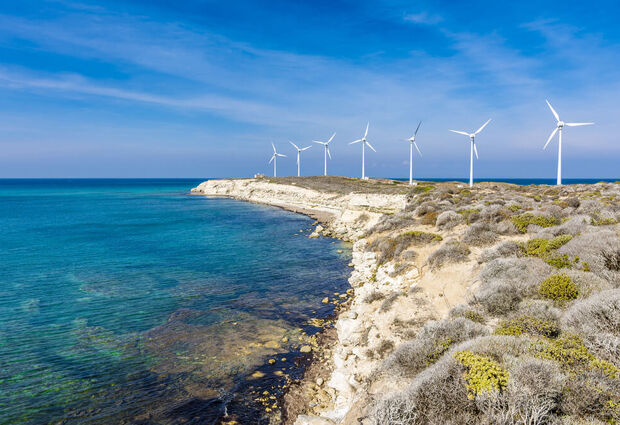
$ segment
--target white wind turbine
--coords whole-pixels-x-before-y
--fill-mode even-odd
[[[362,144],[362,179],[365,179],[365,147],[366,145],[375,152],[377,151],[372,147],[372,146],[366,139],[368,132],[369,128],[369,124],[368,122],[365,132],[364,136],[362,138],[349,143],[350,145],[355,144],[361,142]]]
[[[455,133],[466,135],[470,138],[470,177],[469,186],[473,188],[473,158],[474,152],[478,160],[478,154],[477,149],[475,143],[475,136],[481,132],[487,125],[491,120],[490,119],[482,125],[478,130],[473,133],[469,133],[462,131],[448,130]]]
[[[413,165],[412,167],[413,159],[413,149],[414,145],[420,156],[422,156],[421,152],[415,141],[418,131],[421,125],[421,121],[420,121],[413,135],[413,136],[406,140],[410,142],[410,169],[409,184],[412,185],[413,181]]]
[[[274,177],[277,177],[277,157],[286,157],[286,155],[278,153],[277,152],[275,146],[272,141],[273,153],[273,154],[269,162],[270,164],[273,160],[274,166]]]
[[[327,157],[328,155],[331,160],[331,155],[329,149],[329,144],[333,139],[335,137],[336,133],[334,133],[329,139],[327,142],[315,141],[312,142],[320,144],[324,146],[324,174],[326,177],[327,173]]]
[[[565,125],[570,127],[590,125],[594,124],[593,122],[583,123],[566,123],[560,120],[560,118],[558,114],[551,105],[547,99],[546,101],[555,118],[557,122],[556,128],[552,132],[543,148],[544,150],[558,131],[559,133],[558,155],[557,178],[556,184],[561,186],[562,182],[561,174],[562,168],[562,130]]]
[[[297,163],[298,173],[298,177],[300,177],[300,154],[301,152],[310,148],[312,147],[310,146],[308,146],[303,148],[299,148],[296,144],[291,141],[289,141],[295,148],[297,151]]]

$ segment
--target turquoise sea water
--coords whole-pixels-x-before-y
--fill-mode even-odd
[[[294,375],[300,358],[294,346],[278,343],[284,335],[297,342],[300,330],[313,331],[307,324],[308,318],[326,316],[332,311],[320,302],[323,297],[347,289],[349,250],[344,244],[328,238],[306,239],[313,220],[283,210],[225,199],[210,199],[186,194],[201,180],[0,180],[0,424],[132,424],[215,423],[225,409],[248,423],[259,423],[259,416],[251,401],[253,393],[283,380],[264,364],[278,355],[277,369]],[[260,367],[266,376],[254,381],[247,376]],[[278,360],[286,352],[287,362]]]

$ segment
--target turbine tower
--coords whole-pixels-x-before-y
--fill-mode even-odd
[[[300,154],[301,152],[310,148],[312,147],[310,146],[308,146],[304,148],[299,148],[296,144],[291,141],[289,141],[295,148],[297,151],[297,161],[298,175],[296,176],[300,177]]]
[[[413,148],[415,145],[415,148],[419,154],[421,156],[422,156],[421,152],[415,141],[418,131],[421,125],[421,121],[420,121],[413,135],[413,136],[406,140],[410,142],[410,163],[409,184],[412,185],[413,183]]]
[[[593,122],[583,123],[566,123],[560,120],[560,118],[558,114],[551,105],[547,99],[546,101],[557,122],[556,127],[551,134],[543,148],[543,150],[545,149],[557,132],[559,132],[558,153],[557,178],[556,184],[561,186],[562,182],[562,178],[561,174],[562,168],[562,131],[564,126],[568,126],[570,127],[591,125],[595,124]]]
[[[315,141],[312,142],[320,144],[324,146],[324,176],[327,176],[327,157],[328,155],[331,161],[331,155],[329,149],[329,144],[333,139],[335,137],[336,133],[334,133],[329,139],[327,142]]]
[[[466,135],[470,138],[470,177],[469,184],[470,188],[473,187],[473,158],[474,152],[478,160],[478,154],[477,149],[475,143],[475,139],[476,135],[480,133],[487,125],[491,120],[490,119],[482,125],[478,130],[473,133],[469,133],[462,131],[448,130],[455,133]]]
[[[367,140],[366,138],[368,133],[369,128],[369,124],[368,122],[365,132],[364,136],[362,138],[349,143],[350,145],[362,142],[362,179],[366,179],[365,172],[365,147],[366,145],[375,152],[377,152]]]
[[[277,157],[286,157],[286,155],[278,153],[276,150],[275,146],[272,141],[273,153],[273,154],[269,162],[270,164],[273,160],[274,166],[274,177],[277,177]]]

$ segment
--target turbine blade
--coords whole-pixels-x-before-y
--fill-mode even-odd
[[[474,134],[477,134],[481,132],[488,124],[491,120],[490,118],[489,120],[482,125]]]
[[[592,122],[588,123],[565,123],[565,125],[572,127],[581,126],[594,125],[594,123]]]
[[[271,143],[273,148],[274,154],[276,151],[276,149],[274,143],[273,142]]]
[[[463,131],[449,130],[450,131],[455,133],[462,134],[468,136],[469,136],[469,133]]]
[[[477,150],[476,145],[477,144],[473,143],[473,149],[477,160],[478,159],[479,159]]]
[[[332,159],[329,148],[327,146],[327,153],[330,159]]]
[[[273,155],[272,156],[268,163],[269,164],[274,160],[275,156],[275,154]]]
[[[550,142],[557,132],[558,131],[558,127],[556,127],[551,134],[548,139],[546,143],[543,148],[543,150],[546,149],[547,146]]]
[[[362,139],[357,139],[359,140],[356,140],[352,142],[349,143],[350,145],[358,143],[362,141]]]
[[[298,151],[299,149],[299,148],[296,144],[291,141],[289,141],[290,144],[294,146]]]
[[[366,141],[366,143],[370,149],[372,149],[375,153],[376,151],[369,142]]]
[[[327,144],[325,142],[317,141],[311,141],[314,143],[325,145]]]
[[[546,102],[548,105],[553,114],[557,121],[560,121],[559,115],[558,114],[551,105],[547,99]]]
[[[333,139],[335,137],[336,133],[333,133],[333,134],[330,138],[327,143],[330,143]]]
[[[418,143],[413,142],[414,145],[416,149],[420,156],[422,156],[422,154],[417,144]]]
[[[422,121],[420,121],[415,131],[414,136],[414,137],[416,136],[421,125]]]
[[[282,157],[286,157],[288,156],[283,154],[277,153],[275,154],[278,156]]]
[[[369,123],[368,121],[364,136],[364,138],[366,138],[368,133],[369,127]]]
[[[311,148],[313,146],[309,146],[305,147],[299,150],[304,151]]]

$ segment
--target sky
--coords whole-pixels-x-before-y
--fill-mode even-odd
[[[369,141],[378,152],[366,151],[366,174],[372,177],[408,177],[408,138],[422,120],[417,140],[423,156],[413,158],[416,177],[467,178],[469,171],[469,139],[448,129],[474,131],[491,117],[492,121],[476,139],[480,158],[475,163],[476,178],[555,178],[558,140],[541,150],[556,123],[544,100],[549,99],[564,121],[594,121],[597,125],[565,129],[563,141],[563,175],[567,178],[620,178],[620,28],[617,24],[620,6],[616,1],[408,1],[392,0],[270,1],[153,0],[116,1],[24,0],[0,3],[0,177],[244,177],[259,173],[271,174],[271,141],[286,157],[278,160],[278,175],[296,174],[295,153],[289,141],[312,148],[302,153],[302,174],[322,174],[324,152],[312,140],[327,140],[335,131],[328,174],[359,176],[361,172],[361,146],[347,144],[361,136],[370,121]]]

